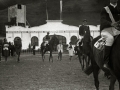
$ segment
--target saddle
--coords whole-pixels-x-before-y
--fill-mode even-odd
[[[101,69],[104,63],[104,58],[105,52],[104,54],[105,50],[105,46],[106,42],[105,38],[99,37],[99,39],[94,43],[93,50],[93,54],[95,58],[95,60],[97,64]],[[113,38],[116,40],[119,35],[118,35]],[[114,42],[115,42],[116,41],[114,41]],[[114,44],[114,43],[113,42],[113,44]],[[109,63],[109,62],[108,61],[108,63]]]

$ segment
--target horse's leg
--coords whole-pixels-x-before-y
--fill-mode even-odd
[[[42,50],[41,54],[42,52],[42,59],[44,63],[44,52]]]
[[[49,62],[50,62],[51,58],[53,63],[52,51],[50,50]]]
[[[95,64],[95,67],[93,63],[93,71],[94,81],[96,89],[97,90],[99,90],[99,82],[98,78],[99,70],[100,68],[97,66]]]
[[[82,67],[84,70],[84,65],[85,57],[83,54],[82,59]]]
[[[116,77],[113,75],[111,75],[110,82],[109,90],[114,90],[114,85],[116,81]]]
[[[87,54],[86,59],[86,69],[90,64],[90,54]]]
[[[88,56],[86,54],[85,57],[86,69],[88,66]]]
[[[83,55],[80,56],[81,65],[82,71],[83,69]]]
[[[20,60],[20,52],[18,52],[18,63]]]
[[[86,65],[87,68],[90,64],[90,55],[88,53],[86,63],[87,67]]]
[[[42,51],[42,59],[44,63],[45,55],[46,50],[42,50],[41,53]]]
[[[7,62],[7,57],[5,55],[5,62]]]
[[[82,71],[84,69],[83,67],[83,63],[82,65],[83,61],[82,57],[84,56],[79,56],[79,61],[81,65]]]
[[[78,55],[79,60],[82,70],[83,70],[81,58],[81,57],[83,57]]]

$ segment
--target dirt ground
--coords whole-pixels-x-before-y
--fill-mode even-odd
[[[63,59],[62,61],[58,61],[57,58],[57,54],[54,54],[54,61],[53,63],[48,61],[48,55],[46,55],[45,62],[42,62],[41,55],[39,54],[35,55],[35,56],[31,54],[22,54],[20,59],[21,59],[20,63],[17,63],[16,61],[17,57],[9,57],[7,62],[5,64],[4,58],[2,58],[2,60],[0,64],[0,90],[95,90],[93,75],[87,76],[81,69],[81,67],[77,58],[77,56],[72,57],[72,61],[69,60],[69,56],[66,54],[63,55]],[[100,90],[108,90],[109,82],[109,80],[108,79],[104,77],[102,70],[99,75],[100,85]],[[118,82],[116,82],[115,89],[116,90],[118,90]]]

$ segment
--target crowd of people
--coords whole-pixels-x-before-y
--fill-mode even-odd
[[[15,48],[13,42],[8,42],[6,38],[2,41],[1,39],[1,44],[0,42],[2,56],[4,56],[5,55],[4,50],[8,50],[8,56],[14,56]]]
[[[2,39],[0,42],[0,60],[1,62],[1,57],[4,56],[5,57],[5,61],[8,56],[13,56],[11,57],[15,56],[15,47],[13,43],[10,42],[9,43],[5,37],[3,41]]]

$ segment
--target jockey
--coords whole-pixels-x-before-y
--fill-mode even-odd
[[[119,23],[118,22],[120,19],[119,14],[120,16],[120,11],[118,10],[117,1],[119,0],[110,0],[110,5],[107,6],[102,9],[101,16],[100,25],[101,37],[106,39],[105,50],[104,60],[104,64],[103,67],[107,69],[109,69],[108,66],[109,56],[112,44],[113,44],[114,40],[114,36],[118,35],[119,33],[120,35],[120,31],[119,31],[115,28],[118,28]]]
[[[48,45],[48,44],[50,40],[49,32],[47,32],[47,35],[45,37],[45,46]]]
[[[89,30],[89,26],[87,24],[87,20],[85,19],[84,18],[83,23],[79,28],[79,32],[80,38],[78,42],[77,43],[77,44],[80,43],[84,37],[84,36],[86,32],[86,30]],[[81,44],[82,44],[83,43],[81,43]]]

